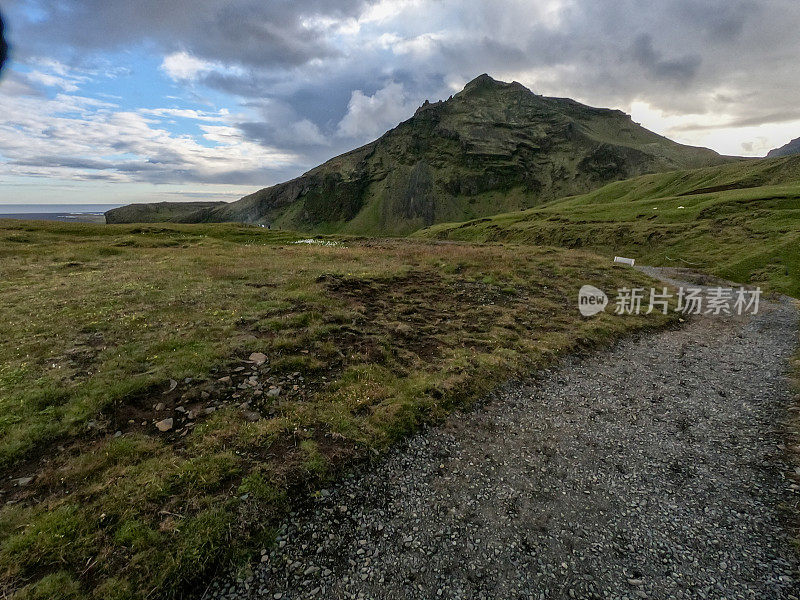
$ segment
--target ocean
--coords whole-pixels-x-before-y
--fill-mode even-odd
[[[0,204],[0,219],[21,219],[75,222],[105,223],[104,212],[123,205],[121,204]]]

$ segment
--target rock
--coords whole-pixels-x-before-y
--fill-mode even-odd
[[[244,415],[245,419],[251,422],[255,422],[261,419],[261,416],[259,412],[247,410],[243,412],[243,417]]]
[[[276,387],[269,390],[266,395],[273,398],[279,396],[281,392],[281,387]]]
[[[169,383],[169,389],[164,392],[163,395],[169,394],[171,392],[175,390],[178,384],[176,380],[170,378]]]
[[[267,360],[267,356],[265,354],[258,352],[254,352],[249,356],[249,360],[257,366],[264,364]]]
[[[34,478],[32,477],[23,477],[12,480],[14,484],[19,487],[23,487],[28,485],[32,482]]]
[[[225,376],[223,377],[218,379],[218,381],[219,383],[230,384],[231,382],[232,381],[230,376]]]
[[[159,403],[155,405],[154,410],[157,412],[163,411],[165,408],[165,404],[163,403]]]
[[[171,430],[173,428],[174,420],[170,417],[160,421],[155,424],[159,431],[164,432]]]

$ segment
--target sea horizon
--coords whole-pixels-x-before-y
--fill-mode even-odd
[[[0,204],[0,214],[26,214],[49,213],[61,212],[66,213],[81,213],[79,214],[104,212],[125,205],[121,203],[95,204],[53,203],[11,203],[7,204]]]
[[[122,206],[124,204],[29,204],[0,204],[0,218],[4,219],[27,220],[35,220],[75,222],[105,223],[104,212]]]

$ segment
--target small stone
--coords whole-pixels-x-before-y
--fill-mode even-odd
[[[221,378],[220,379],[219,377],[218,382],[228,384],[232,381],[230,376],[226,376]]]
[[[155,407],[155,411],[158,412],[163,411],[165,408],[165,404],[163,403],[157,403]]]
[[[174,423],[173,418],[167,418],[160,421],[155,424],[159,431],[164,432],[168,431],[172,429]]]
[[[23,477],[12,480],[14,484],[19,487],[23,487],[28,485],[32,482],[34,478],[32,477]]]
[[[267,356],[265,354],[258,352],[254,352],[249,356],[249,360],[257,366],[264,364],[267,360]]]
[[[176,389],[176,388],[178,384],[176,380],[170,378],[169,383],[169,388],[162,394],[164,395],[168,394]]]
[[[261,416],[259,412],[253,411],[248,410],[243,412],[245,419],[251,422],[255,422],[261,419]]]
[[[267,392],[267,396],[270,397],[277,397],[280,395],[281,391],[281,387],[277,387],[272,389],[271,389]]]

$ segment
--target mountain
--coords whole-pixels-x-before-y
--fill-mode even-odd
[[[538,96],[518,83],[502,83],[482,74],[449,100],[425,104],[410,118],[375,141],[333,159],[291,181],[266,188],[227,205],[196,210],[186,206],[187,213],[172,219],[184,222],[211,222],[240,221],[308,231],[402,235],[435,223],[461,220],[531,207],[548,200],[589,191],[607,183],[647,173],[718,164],[729,160],[710,150],[682,145],[642,128],[622,111],[590,107],[569,99]],[[108,212],[108,222],[121,222],[120,211]],[[125,222],[137,219],[128,212]]]
[[[610,184],[584,195],[556,200],[530,210],[496,215],[463,223],[441,224],[416,232],[416,236],[458,241],[507,243],[582,248],[611,257],[617,255],[635,258],[639,263],[657,266],[688,267],[738,282],[756,285],[800,298],[800,183],[800,155],[773,159],[746,160],[709,168],[654,174]]]
[[[800,154],[800,138],[798,138],[781,147],[772,150],[767,154],[767,158],[771,158],[787,156],[798,154]]]

